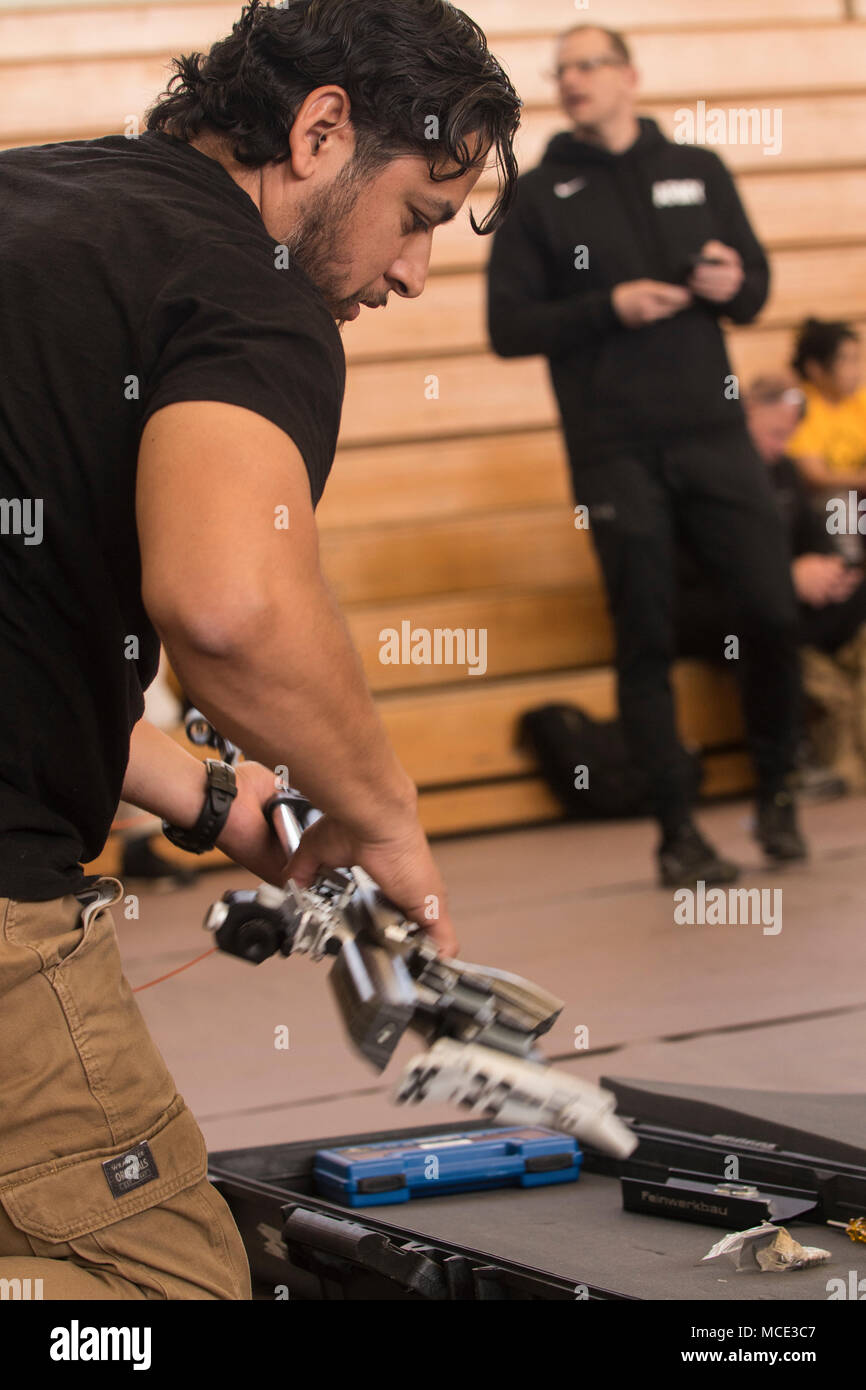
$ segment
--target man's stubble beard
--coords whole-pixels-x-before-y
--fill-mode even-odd
[[[333,316],[341,327],[350,308],[365,291],[360,287],[357,294],[347,298],[340,294],[345,281],[339,272],[348,264],[348,222],[368,179],[351,164],[343,168],[330,185],[308,199],[301,205],[299,219],[295,229],[284,241],[291,257],[311,279],[324,297]]]

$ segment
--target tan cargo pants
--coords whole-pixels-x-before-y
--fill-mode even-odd
[[[102,878],[95,901],[86,907],[72,894],[46,903],[0,899],[0,1298],[89,1299],[250,1299],[249,1269],[242,1242],[225,1201],[207,1180],[205,1142],[149,1033],[122,970],[110,905],[123,895],[117,879]]]
[[[820,708],[821,713],[811,732],[818,758],[837,775],[845,779],[853,792],[866,792],[866,625],[850,641],[831,654],[809,647],[801,648],[801,663],[804,689]]]

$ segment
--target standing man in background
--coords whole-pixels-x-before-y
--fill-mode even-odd
[[[663,884],[732,882],[739,870],[717,854],[692,821],[688,764],[678,739],[669,668],[674,655],[675,531],[682,527],[704,564],[721,577],[737,606],[740,670],[745,717],[758,780],[756,836],[773,862],[806,856],[787,779],[794,766],[799,689],[796,641],[797,613],[782,529],[764,468],[749,439],[733,382],[719,319],[748,324],[761,309],[768,291],[768,267],[728,173],[715,153],[667,141],[654,121],[635,116],[637,74],[622,36],[594,26],[578,26],[561,37],[556,58],[560,99],[573,128],[553,138],[540,165],[520,178],[515,208],[496,235],[489,270],[489,330],[494,349],[502,356],[546,355],[559,404],[577,501],[587,506],[615,627],[620,711],[632,757],[649,775],[660,829],[659,868]]]

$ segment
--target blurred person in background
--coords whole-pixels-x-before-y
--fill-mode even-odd
[[[794,378],[779,374],[758,378],[750,387],[745,400],[748,425],[755,447],[765,463],[788,540],[792,580],[798,601],[803,687],[819,714],[808,731],[817,759],[843,787],[856,791],[866,791],[866,582],[860,568],[849,566],[834,548],[821,515],[815,509],[809,488],[789,451],[803,417],[805,398]],[[732,629],[732,610],[729,602],[684,541],[682,548],[678,602],[678,643],[680,654],[722,660],[725,638]],[[809,774],[819,769],[805,769],[804,785],[810,784]]]
[[[692,772],[678,738],[668,669],[674,656],[675,528],[686,530],[704,565],[727,584],[737,605],[744,707],[757,780],[756,836],[773,862],[805,856],[789,782],[795,759],[799,692],[796,607],[782,528],[767,478],[749,438],[727,355],[720,320],[749,323],[768,295],[768,265],[725,166],[713,152],[667,141],[654,121],[635,115],[637,75],[622,35],[596,26],[579,26],[562,35],[555,55],[559,97],[572,128],[552,138],[540,166],[520,176],[515,207],[495,236],[489,270],[488,324],[492,345],[501,356],[546,355],[561,414],[577,503],[586,504],[615,627],[620,715],[632,758],[649,776],[660,833],[658,860],[662,884],[729,882],[739,873],[701,834],[692,818]]]
[[[805,392],[805,415],[787,447],[813,492],[815,506],[825,517],[830,498],[847,498],[848,491],[866,491],[866,388],[863,384],[861,342],[858,334],[849,323],[808,318],[798,331],[792,364]],[[834,547],[852,563],[863,560],[864,548],[860,531],[847,528],[835,535]]]
[[[816,488],[866,488],[866,388],[863,384],[862,349],[859,335],[850,324],[809,318],[802,325],[797,334],[792,367],[801,381],[806,403],[804,417],[789,441],[788,453],[796,459],[809,483]]]

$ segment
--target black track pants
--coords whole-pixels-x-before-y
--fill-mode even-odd
[[[604,576],[616,637],[620,713],[633,759],[650,774],[658,819],[670,829],[688,812],[688,794],[668,674],[676,642],[676,551],[678,534],[684,536],[702,563],[730,597],[735,618],[729,634],[739,639],[739,656],[733,663],[740,676],[745,719],[760,790],[771,795],[794,765],[800,692],[797,646],[797,607],[790,575],[790,553],[767,471],[744,429],[690,436],[664,446],[600,455],[572,466],[576,501],[588,507],[591,532]]]

